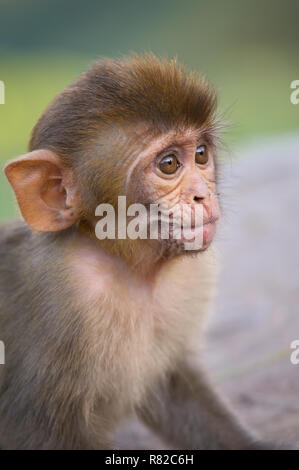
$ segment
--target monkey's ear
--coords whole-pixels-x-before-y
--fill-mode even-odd
[[[71,171],[63,165],[59,157],[49,150],[36,150],[8,163],[5,167],[4,171],[15,193],[22,215],[27,223],[35,230],[44,232],[49,231],[58,231],[66,228],[74,224],[78,217],[78,213],[77,209],[78,203],[77,193]]]

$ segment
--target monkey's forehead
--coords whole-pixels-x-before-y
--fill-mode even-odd
[[[127,122],[122,125],[114,125],[111,129],[108,125],[105,130],[101,129],[95,138],[89,142],[88,147],[96,159],[98,154],[105,155],[112,155],[121,157],[122,164],[133,162],[142,162],[151,159],[164,151],[180,147],[182,148],[193,147],[203,142],[209,145],[212,149],[216,150],[218,140],[216,135],[213,132],[213,127],[207,126],[201,126],[200,128],[177,125],[172,129],[165,131],[150,124],[142,122],[134,123]],[[115,166],[120,158],[113,162]]]

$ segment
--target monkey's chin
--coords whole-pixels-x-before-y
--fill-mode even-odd
[[[209,222],[202,225],[204,226],[199,229],[200,231],[200,238],[202,242],[198,248],[193,249],[191,245],[191,250],[186,249],[186,247],[188,247],[190,243],[190,237],[187,239],[182,238],[186,251],[190,251],[197,252],[204,251],[209,247],[213,240],[215,235],[216,229],[216,223],[214,222]],[[192,240],[191,238],[191,242],[192,244]]]
[[[210,222],[205,224],[201,230],[203,230],[202,237],[202,242],[197,249],[192,239],[183,237],[180,239],[171,238],[166,240],[161,239],[159,240],[161,253],[164,258],[168,258],[178,256],[183,256],[194,255],[201,252],[205,251],[211,244],[214,238],[216,230],[216,222]]]

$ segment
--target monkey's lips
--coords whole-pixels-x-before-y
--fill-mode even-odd
[[[182,236],[181,241],[185,243],[191,243],[197,238],[202,239],[202,246],[199,250],[204,250],[209,246],[213,239],[215,235],[216,229],[216,220],[210,220],[199,226],[192,226],[187,230],[181,227],[182,231]]]
[[[216,223],[219,218],[213,217],[209,217],[202,224],[197,226],[193,224],[186,228],[183,224],[176,225],[175,223],[170,223],[169,229],[170,239],[175,239],[183,244],[187,243],[194,243],[196,239],[198,243],[199,241],[200,247],[194,251],[202,251],[206,249],[211,243],[215,235],[216,229]],[[179,233],[179,237],[174,236],[177,233]]]

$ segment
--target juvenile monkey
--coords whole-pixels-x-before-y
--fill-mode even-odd
[[[212,389],[201,370],[192,363],[212,295],[215,275],[215,259],[211,246],[219,213],[216,185],[216,97],[214,91],[203,79],[188,73],[174,61],[160,60],[151,55],[133,56],[120,60],[100,60],[55,98],[34,127],[27,154],[7,164],[5,173],[14,191],[24,220],[3,226],[1,230],[0,255],[0,287],[1,291],[0,336],[6,347],[6,364],[0,368],[0,447],[8,449],[113,449],[113,433],[120,420],[135,412],[153,429],[160,433],[174,449],[238,449],[253,448],[255,439],[235,418]],[[203,209],[203,245],[197,252],[184,250],[184,239],[97,239],[95,209],[101,203],[111,204],[117,210],[118,195],[126,195],[127,204],[140,203],[147,207],[156,202],[168,208],[186,203],[191,209],[200,204]]]

